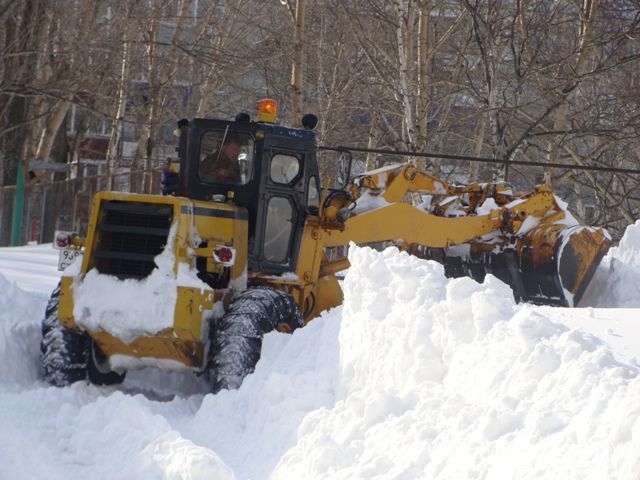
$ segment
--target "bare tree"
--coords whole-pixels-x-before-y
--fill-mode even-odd
[[[34,92],[31,80],[36,76],[38,65],[38,54],[39,46],[43,41],[42,32],[47,30],[41,27],[47,20],[42,2],[38,1],[24,1],[5,6],[3,18],[4,28],[2,62],[2,81],[0,103],[1,122],[0,127],[0,139],[4,156],[3,167],[2,184],[16,184],[18,163],[24,163],[27,157],[30,136],[28,127],[35,117],[32,103]]]
[[[352,145],[487,156],[501,161],[523,160],[584,166],[635,168],[640,162],[638,143],[640,137],[638,77],[640,15],[632,0],[572,0],[564,2],[525,2],[521,0],[324,0],[312,3],[301,0],[173,0],[82,2],[63,0],[55,3],[18,0],[0,3],[0,22],[4,28],[0,43],[0,147],[2,184],[15,184],[18,161],[65,161],[62,144],[74,154],[82,143],[83,132],[103,123],[110,138],[107,156],[107,172],[128,164],[121,147],[136,145],[132,168],[150,170],[169,150],[171,125],[180,117],[211,116],[231,118],[241,110],[250,110],[261,97],[270,96],[280,101],[280,119],[294,125],[307,110],[319,114],[318,139],[324,145]],[[640,214],[640,195],[634,194],[640,179],[627,173],[517,167],[478,169],[476,164],[441,164],[433,158],[424,166],[457,180],[491,180],[491,174],[528,187],[539,173],[575,205],[577,214],[618,231]],[[357,158],[358,168],[372,168],[401,157],[371,154]],[[149,191],[148,177],[139,189]]]
[[[291,70],[291,102],[292,106],[290,123],[292,124],[302,117],[304,105],[305,90],[303,80],[304,63],[305,17],[306,11],[305,4],[305,0],[281,0],[288,10],[291,16],[293,23],[293,56]]]

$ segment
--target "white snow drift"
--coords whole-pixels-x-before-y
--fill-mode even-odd
[[[388,249],[383,252],[353,247],[350,254],[352,265],[344,281],[345,305],[329,311],[292,335],[268,334],[256,372],[246,378],[240,390],[208,395],[198,379],[189,374],[169,374],[151,370],[132,372],[120,388],[80,384],[60,389],[43,384],[39,364],[40,322],[49,291],[57,283],[55,251],[45,246],[0,249],[0,478],[187,479],[477,479],[636,479],[640,471],[640,380],[638,374],[640,319],[640,223],[630,227],[620,245],[609,253],[584,297],[581,308],[567,309],[514,304],[509,288],[491,276],[482,286],[469,279],[446,280],[440,265]]]

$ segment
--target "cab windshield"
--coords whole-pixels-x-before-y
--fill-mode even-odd
[[[201,181],[208,183],[217,183],[245,185],[251,178],[253,166],[254,141],[250,134],[235,131],[228,128],[220,131],[207,131],[202,135],[200,145],[200,160],[198,174]]]

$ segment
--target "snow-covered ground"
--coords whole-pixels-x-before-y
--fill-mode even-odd
[[[491,277],[482,286],[469,279],[445,280],[441,266],[389,249],[381,253],[365,248],[351,249],[352,266],[344,280],[345,304],[326,313],[292,335],[268,334],[256,372],[247,377],[240,390],[211,395],[189,374],[165,374],[153,370],[133,372],[119,388],[78,384],[62,389],[43,384],[39,362],[40,322],[49,293],[58,282],[57,253],[48,245],[0,249],[0,479],[311,479],[640,479],[640,223],[629,227],[622,242],[605,258],[580,307],[572,309],[515,305],[507,287]]]

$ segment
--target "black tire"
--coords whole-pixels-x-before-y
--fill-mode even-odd
[[[207,375],[213,394],[223,389],[237,389],[247,375],[253,372],[260,357],[263,335],[272,331],[280,325],[286,325],[286,330],[291,331],[304,325],[298,306],[291,295],[266,287],[254,287],[246,290],[237,295],[226,313],[218,322],[212,333],[212,352],[213,356]]]
[[[86,380],[87,376],[88,344],[87,336],[74,330],[59,325],[51,327],[43,337],[41,345],[44,380],[51,385],[62,387],[80,381]]]
[[[42,362],[44,374],[44,380],[48,383],[55,386],[65,386],[86,379],[87,375],[88,344],[88,337],[81,332],[67,328],[59,323],[58,315],[60,284],[52,293],[45,310],[45,317],[42,323],[42,329],[43,337],[41,342]]]
[[[89,351],[87,366],[87,374],[90,382],[97,385],[114,385],[121,384],[124,380],[126,376],[126,372],[119,373],[110,369],[108,359],[99,347],[94,341],[90,340]]]
[[[52,293],[45,310],[45,317],[42,323],[42,327],[41,358],[45,381],[52,385],[60,387],[69,385],[76,382],[88,380],[99,385],[109,385],[123,382],[125,374],[105,371],[106,359],[100,350],[95,347],[87,334],[78,330],[70,329],[60,324],[58,317],[60,286],[59,284]]]
[[[59,325],[57,312],[59,303],[59,298],[61,285],[59,282],[58,284],[52,293],[45,309],[45,317],[42,323],[42,336],[44,337],[49,330],[53,327]]]

